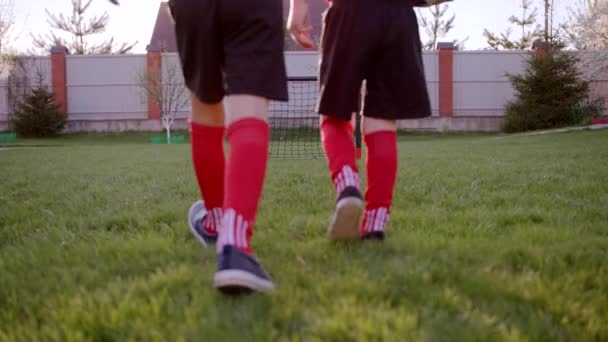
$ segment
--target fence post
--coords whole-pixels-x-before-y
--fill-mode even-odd
[[[439,51],[439,112],[441,117],[452,117],[454,113],[454,87],[453,80],[454,66],[453,68],[454,60],[454,55],[455,45],[451,42],[441,42],[436,45]]]
[[[148,45],[147,48],[146,81],[149,87],[153,87],[152,83],[156,81],[162,82],[162,59],[161,48]],[[147,94],[148,98],[147,102],[148,108],[148,119],[153,120],[157,120],[161,118],[161,110],[160,105],[154,101]],[[158,80],[149,76],[154,75],[153,77],[158,77]]]
[[[52,91],[56,102],[59,106],[60,110],[67,113],[68,109],[67,92],[67,73],[66,62],[67,48],[63,46],[56,46],[51,48],[51,79]]]
[[[533,47],[536,59],[541,59],[545,57],[550,50],[551,49],[551,45],[547,42],[546,42],[539,39],[533,43]]]

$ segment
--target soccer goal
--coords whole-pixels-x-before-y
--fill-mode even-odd
[[[270,159],[315,159],[323,157],[320,143],[319,126],[319,117],[315,111],[315,107],[318,94],[318,83],[316,77],[292,77],[288,80],[289,102],[274,102],[270,103],[269,118],[271,130]]]
[[[317,77],[290,77],[288,81],[289,102],[270,102],[269,118],[271,130],[270,159],[315,159],[324,158],[320,142],[319,117],[315,110],[316,103],[319,91]],[[362,145],[357,123],[356,133],[354,138],[358,148]]]

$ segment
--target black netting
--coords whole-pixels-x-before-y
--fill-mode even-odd
[[[319,128],[319,118],[315,111],[315,106],[318,93],[318,84],[316,78],[290,78],[288,83],[289,93],[289,102],[272,102],[270,106],[269,117],[271,132],[270,158],[277,159],[314,159],[323,157],[320,143]]]

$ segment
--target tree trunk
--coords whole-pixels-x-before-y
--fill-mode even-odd
[[[167,144],[171,144],[170,140],[171,138],[170,128],[168,127],[166,127],[166,128]]]
[[[545,38],[545,42],[549,42],[549,26],[550,6],[550,0],[544,0],[545,6],[545,35],[544,33]]]

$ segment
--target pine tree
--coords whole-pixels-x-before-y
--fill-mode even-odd
[[[493,33],[485,29],[483,34],[486,39],[488,44],[492,49],[523,50],[531,48],[535,39],[541,37],[542,35],[540,28],[537,24],[535,27],[538,12],[535,7],[530,14],[531,0],[522,0],[521,9],[522,7],[522,16],[519,18],[515,16],[510,16],[509,21],[510,23],[517,26],[521,29],[521,37],[518,39],[512,39],[511,35],[513,31],[510,27],[506,32],[499,34]]]
[[[435,50],[439,37],[445,36],[454,27],[455,15],[453,15],[446,20],[443,19],[447,13],[448,8],[447,4],[442,6],[433,6],[428,9],[431,15],[430,19],[423,14],[423,10],[419,10],[419,14],[420,26],[423,28],[428,39],[423,45],[423,49],[428,50]]]
[[[17,109],[12,116],[12,125],[16,133],[21,136],[30,137],[42,137],[53,136],[61,133],[67,122],[67,114],[61,111],[55,101],[53,95],[44,85],[40,84],[24,97],[23,101],[18,104]]]
[[[455,14],[445,20],[449,7],[447,4],[443,5],[431,6],[426,9],[418,9],[418,16],[420,24],[428,40],[423,45],[423,50],[435,50],[439,38],[446,36],[454,27]],[[460,49],[464,49],[464,43],[468,38],[459,42],[454,40],[454,44]],[[430,18],[426,18],[426,11],[430,11]]]
[[[544,27],[543,38],[545,42],[548,42],[551,47],[559,49],[563,49],[567,47],[568,43],[567,24],[565,23],[555,25],[556,14],[555,13],[555,0],[543,0],[544,10]]]
[[[527,62],[526,71],[521,75],[509,75],[510,79],[516,92],[516,99],[507,105],[504,128],[505,132],[516,132],[561,127],[580,124],[581,118],[577,111],[587,100],[589,91],[589,83],[582,79],[582,75],[577,68],[578,58],[572,54],[560,51],[547,52],[541,57],[531,56]]]
[[[127,53],[132,50],[136,43],[130,44],[124,43],[119,46],[115,46],[114,37],[99,44],[91,44],[87,40],[88,37],[99,34],[104,33],[110,19],[108,14],[106,13],[98,17],[94,16],[87,20],[85,14],[93,0],[72,0],[72,16],[64,16],[63,14],[55,15],[46,10],[48,21],[54,30],[65,33],[71,36],[71,42],[66,41],[59,35],[53,31],[45,37],[41,36],[36,37],[32,35],[33,41],[33,45],[37,48],[48,52],[52,46],[63,46],[67,47],[70,54],[106,54],[115,53],[122,54]]]

